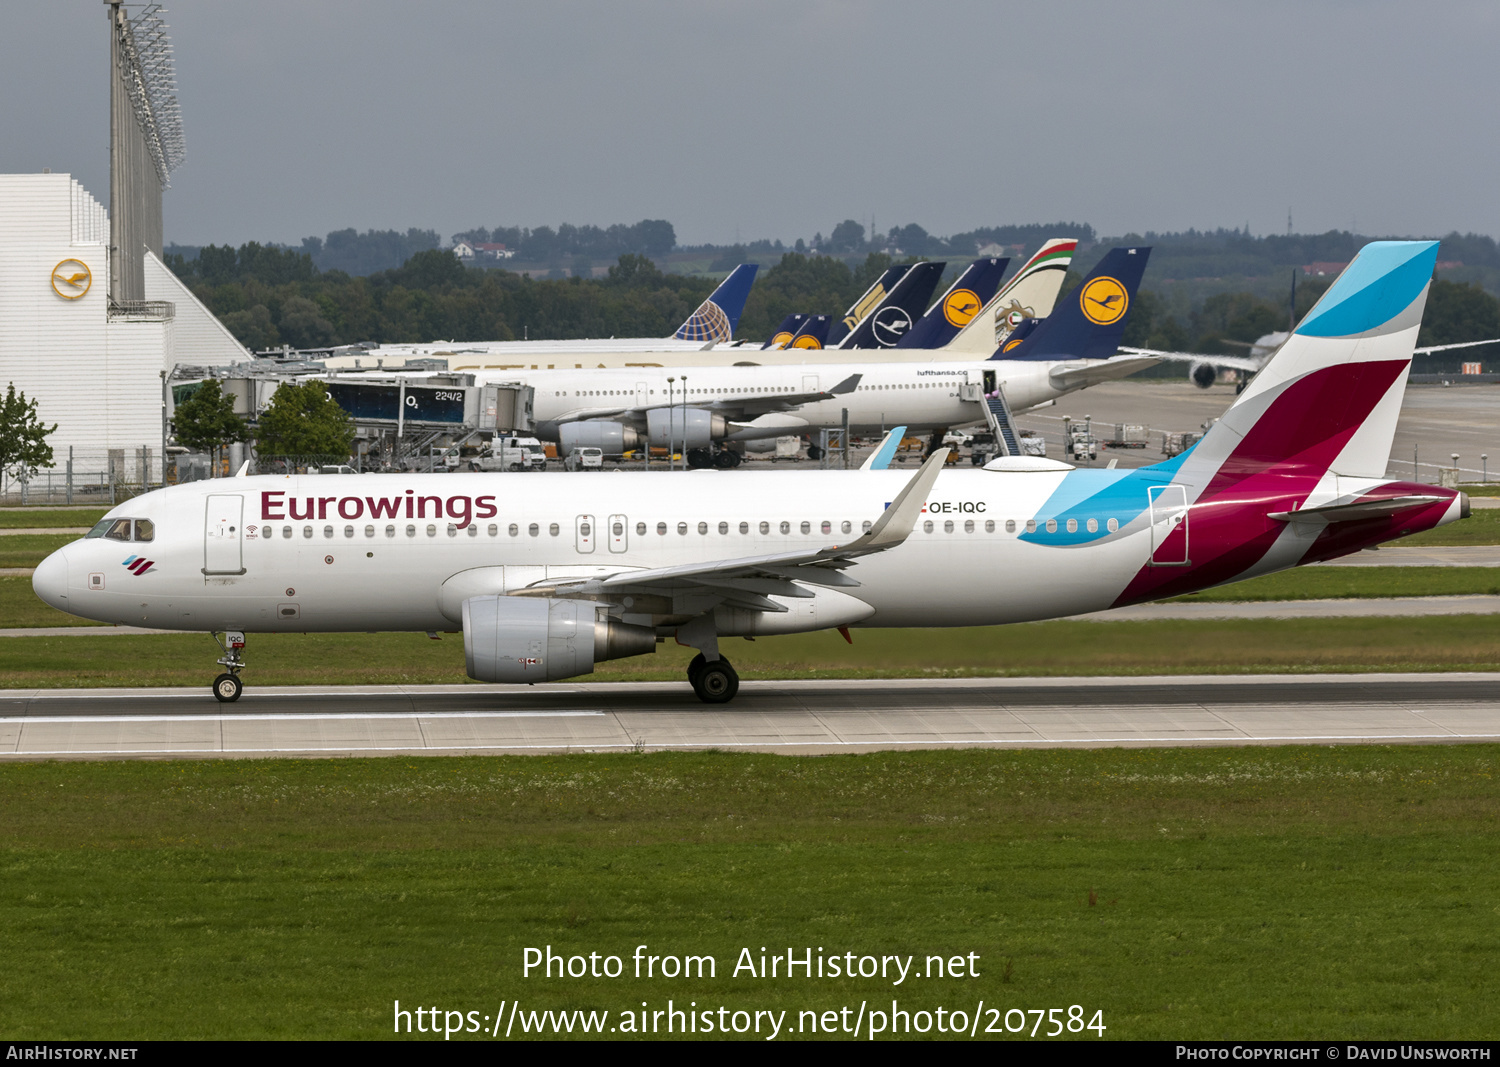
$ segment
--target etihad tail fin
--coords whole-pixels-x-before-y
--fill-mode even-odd
[[[911,267],[907,264],[894,264],[887,268],[877,280],[845,312],[841,319],[832,324],[828,341],[829,346],[837,345],[888,296],[890,292]]]
[[[746,263],[738,266],[688,318],[674,334],[675,338],[688,341],[725,342],[731,340],[743,311],[759,265]]]
[[[837,346],[842,349],[894,348],[924,313],[946,266],[946,262],[921,262],[911,266],[887,295]]]
[[[1059,291],[1077,247],[1077,239],[1049,239],[1005,284],[980,313],[964,327],[945,347],[948,353],[970,353],[976,358],[987,358],[1001,344],[1020,321],[1027,318],[1043,319],[1052,313]]]
[[[1106,359],[1116,354],[1151,251],[1149,247],[1111,249],[1076,289],[1024,339],[1009,338],[994,351],[993,359],[1014,360],[1055,360]]]
[[[981,258],[972,262],[947,291],[897,344],[898,349],[935,349],[947,344],[964,326],[968,325],[993,298],[1010,260],[1004,258]]]
[[[809,317],[807,314],[793,313],[785,317],[773,333],[770,339],[761,346],[762,350],[784,348],[793,338]]]

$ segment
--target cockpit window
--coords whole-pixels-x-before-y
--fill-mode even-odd
[[[150,520],[134,520],[127,518],[104,519],[94,526],[86,536],[86,539],[105,538],[125,542],[135,541],[148,542],[154,540],[154,523]],[[134,524],[134,537],[132,537],[132,524]]]

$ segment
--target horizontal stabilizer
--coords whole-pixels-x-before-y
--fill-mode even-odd
[[[1446,496],[1412,494],[1405,496],[1367,500],[1302,509],[1294,511],[1268,513],[1269,518],[1285,522],[1308,522],[1333,523],[1385,517],[1410,508],[1448,502],[1450,498]]]

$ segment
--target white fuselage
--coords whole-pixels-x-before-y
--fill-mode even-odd
[[[316,478],[271,476],[205,481],[153,492],[120,505],[110,515],[151,520],[155,537],[150,543],[123,543],[97,537],[74,542],[45,560],[34,581],[42,599],[76,615],[108,622],[170,629],[268,632],[456,630],[461,616],[454,593],[509,592],[544,580],[744,557],[850,542],[910,480],[909,472],[704,472],[672,473],[621,472],[580,479],[566,474],[354,475]],[[905,545],[858,561],[847,573],[861,584],[829,595],[840,604],[850,595],[869,607],[857,626],[975,626],[1065,615],[1107,608],[1148,558],[1150,537],[1136,507],[1116,516],[1121,534],[1083,550],[1023,541],[1027,518],[1036,514],[1064,477],[1097,476],[1102,486],[1121,471],[1012,473],[955,469],[942,472],[928,497],[927,512]],[[844,619],[802,611],[805,631],[843,624]],[[657,611],[651,625],[669,626],[668,616],[705,610],[701,605],[681,605],[682,610]]]
[[[618,417],[620,412],[677,404],[699,408],[828,391],[858,373],[860,380],[853,390],[824,400],[803,403],[788,411],[741,418],[725,413],[737,428],[728,439],[741,440],[799,432],[799,428],[840,427],[846,411],[853,432],[868,433],[899,424],[918,430],[983,423],[986,413],[980,396],[988,373],[1002,389],[1013,412],[1045,404],[1084,386],[1054,377],[1054,371],[1103,361],[978,361],[940,363],[926,362],[717,367],[566,370],[476,374],[479,382],[520,382],[534,387],[533,414],[538,427],[553,437],[556,422]]]

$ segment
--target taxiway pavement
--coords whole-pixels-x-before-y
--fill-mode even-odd
[[[220,705],[203,689],[0,690],[0,759],[431,755],[584,752],[712,748],[799,754],[957,747],[995,748],[1365,743],[1444,743],[1500,740],[1500,673],[808,681],[746,683],[730,706],[699,704],[685,683],[565,683],[528,686],[251,687],[235,705]]]

